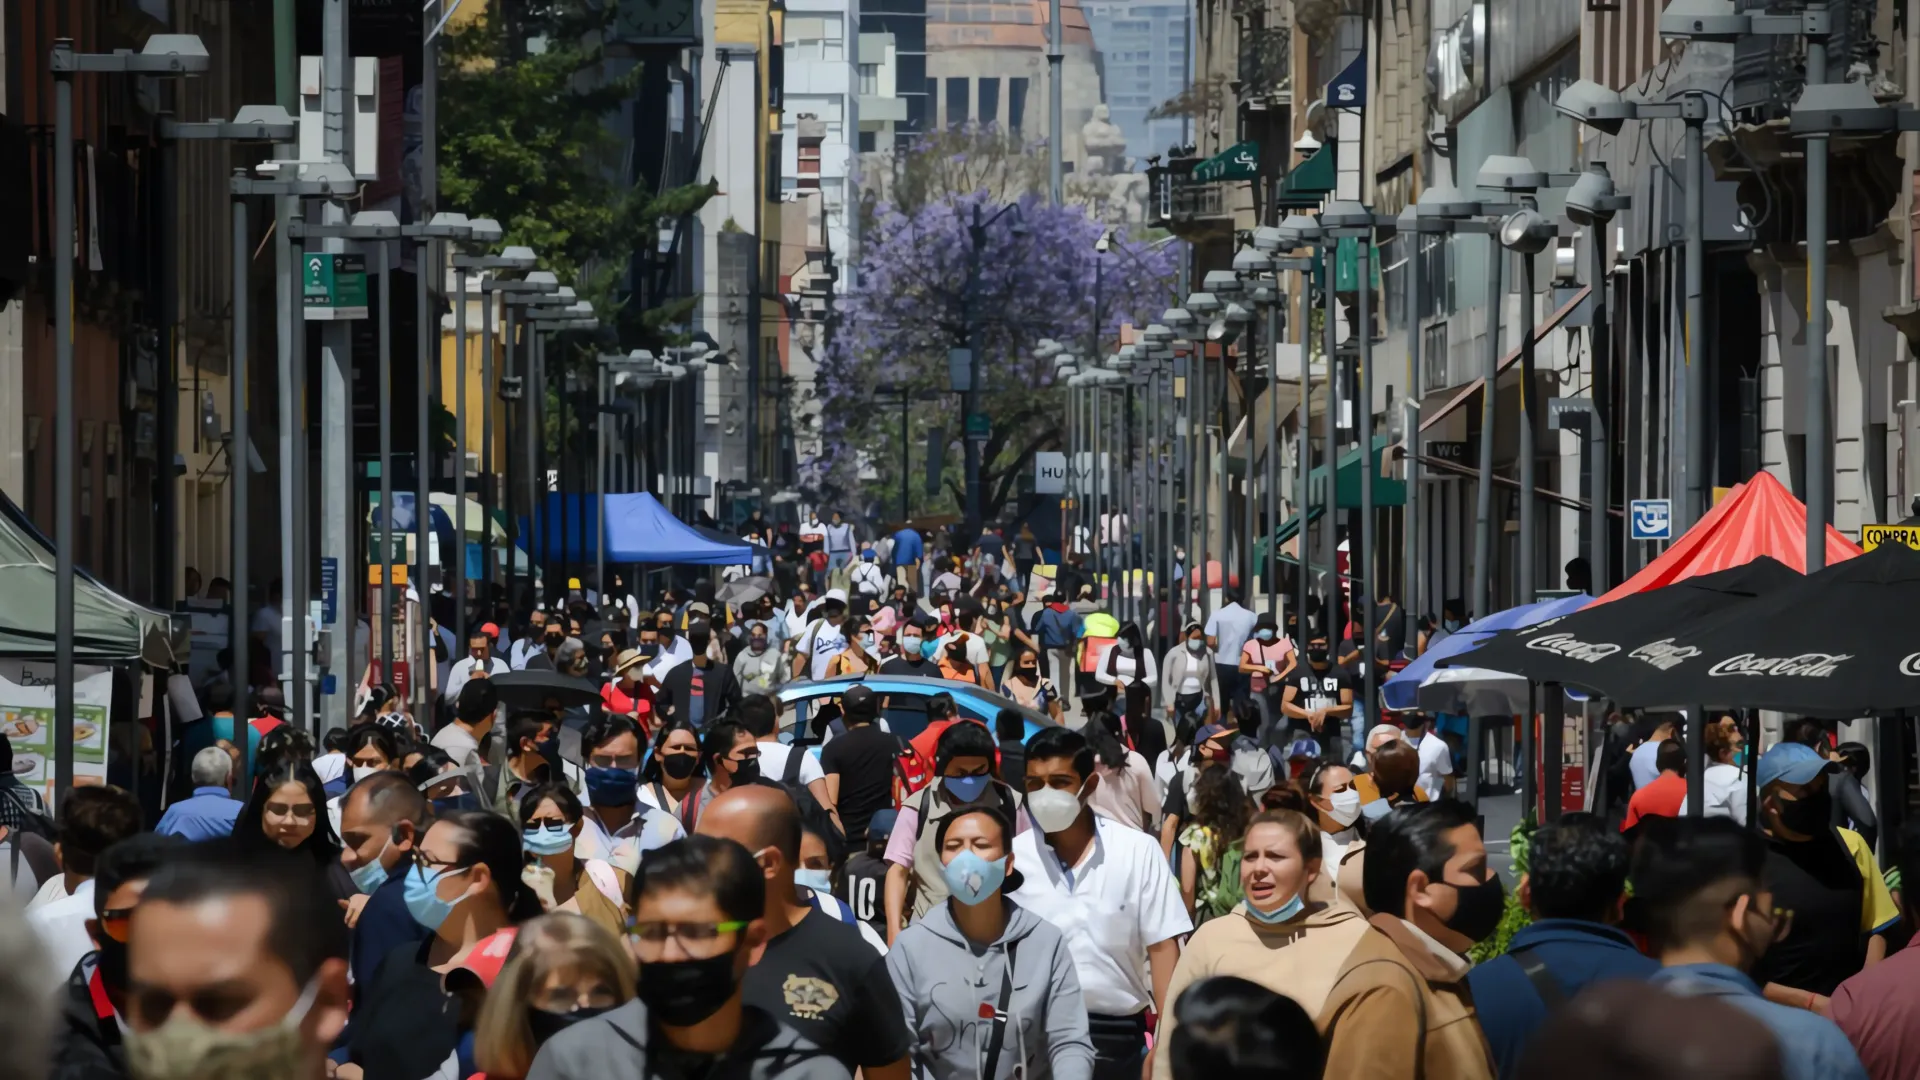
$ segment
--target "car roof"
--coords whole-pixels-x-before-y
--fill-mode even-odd
[[[930,697],[943,692],[952,696],[957,703],[964,700],[974,704],[976,711],[1011,709],[1033,723],[1043,726],[1056,726],[1051,716],[1023,705],[997,692],[972,684],[933,677],[872,674],[786,683],[779,687],[777,696],[783,704],[840,694],[853,685],[865,685],[877,693],[896,693]]]

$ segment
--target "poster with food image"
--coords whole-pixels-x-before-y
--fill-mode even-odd
[[[6,736],[14,752],[13,772],[22,782],[37,788],[52,806],[56,769],[54,664],[34,661],[0,661],[0,733]],[[74,784],[86,786],[106,783],[109,720],[113,687],[111,670],[103,666],[75,665],[75,714],[73,732]]]

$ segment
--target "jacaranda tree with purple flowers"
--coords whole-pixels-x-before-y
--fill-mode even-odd
[[[982,454],[982,512],[989,521],[999,517],[1022,475],[1030,474],[1035,451],[1065,449],[1066,391],[1054,378],[1052,360],[1035,359],[1034,348],[1043,337],[1058,340],[1079,356],[1113,351],[1121,324],[1145,325],[1173,303],[1180,244],[1141,242],[1116,229],[1105,254],[1095,248],[1109,227],[1077,206],[1050,206],[1042,197],[1022,196],[1012,212],[984,193],[938,195],[908,211],[886,201],[871,206],[852,288],[839,300],[833,342],[818,372],[822,455],[804,464],[804,482],[820,497],[850,504],[878,505],[889,518],[899,512],[901,483],[909,484],[915,513],[956,511],[963,505],[961,398],[949,392],[948,352],[965,344],[971,319],[982,378],[981,408],[993,425]],[[945,497],[929,501],[924,494],[926,432],[936,427],[947,435]],[[875,389],[883,385],[917,394],[906,448],[901,443],[899,407],[876,404]],[[977,207],[981,222],[1000,216],[981,232],[977,258],[971,233]],[[910,449],[913,470],[903,478],[901,465]]]

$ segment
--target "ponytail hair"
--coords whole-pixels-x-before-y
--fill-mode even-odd
[[[489,811],[457,811],[436,819],[457,829],[455,841],[461,863],[486,865],[509,923],[518,924],[541,915],[545,912],[538,896],[521,876],[525,860],[520,829],[507,818]]]

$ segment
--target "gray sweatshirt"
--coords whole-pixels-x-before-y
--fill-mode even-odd
[[[526,1080],[607,1080],[616,1076],[633,1080],[678,1080],[693,1063],[671,1051],[657,1054],[647,1052],[657,1034],[649,1028],[645,1006],[636,999],[612,1011],[581,1022],[557,1034],[538,1050]],[[742,1028],[734,1046],[707,1075],[710,1080],[851,1080],[848,1068],[760,1009],[748,1005],[743,1012]]]
[[[970,943],[953,922],[948,901],[936,906],[900,933],[887,957],[887,967],[902,1000],[903,1011],[914,1036],[911,1058],[930,1080],[1009,1080],[1018,1068],[1024,1080],[1091,1080],[1094,1058],[1087,1015],[1072,958],[1058,930],[1008,899],[1009,922],[999,941],[983,950]],[[1010,945],[1014,960],[1009,1016],[999,1058],[990,1071],[982,1068],[993,1021],[981,1018],[982,1007],[998,1005]]]

